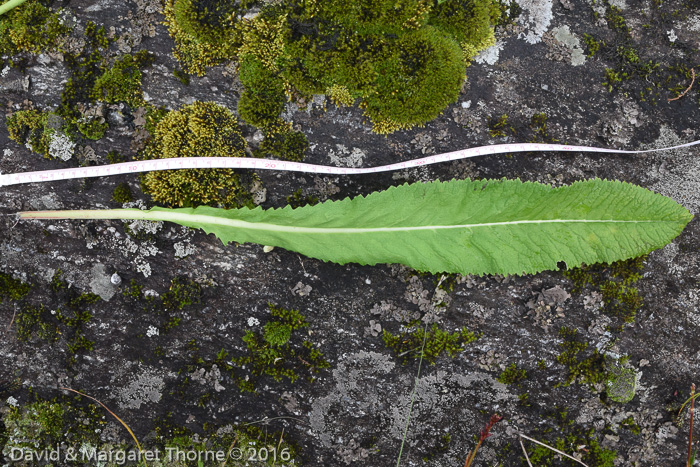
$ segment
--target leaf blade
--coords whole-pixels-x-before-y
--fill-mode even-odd
[[[297,208],[224,210],[207,207],[176,209],[154,208],[147,214],[153,220],[172,221],[217,235],[223,242],[251,242],[284,248],[318,259],[344,264],[352,262],[361,264],[400,263],[425,272],[456,272],[466,274],[529,274],[555,268],[561,260],[574,267],[582,263],[609,262],[641,255],[668,243],[679,234],[692,217],[687,210],[670,199],[630,184],[595,179],[559,188],[519,180],[434,182],[400,186],[365,196]]]

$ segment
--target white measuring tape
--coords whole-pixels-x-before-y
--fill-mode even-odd
[[[29,183],[47,182],[79,178],[95,177],[163,170],[186,169],[200,169],[217,168],[271,170],[338,175],[368,174],[414,168],[437,163],[494,154],[524,152],[588,152],[630,154],[637,154],[678,149],[700,144],[700,140],[671,147],[643,150],[622,150],[593,147],[532,143],[502,144],[478,147],[434,155],[408,161],[382,166],[366,168],[346,168],[276,160],[232,157],[208,157],[174,158],[127,162],[101,166],[71,168],[0,175],[0,187],[18,184]]]

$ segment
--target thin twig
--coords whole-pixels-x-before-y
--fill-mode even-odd
[[[524,454],[529,467],[533,467],[532,463],[531,463],[528,455],[523,443],[522,438],[523,437],[519,437],[519,441],[523,452]]]
[[[674,101],[679,99],[685,95],[692,87],[694,83],[695,77],[695,75],[694,68],[691,68],[692,78],[691,82],[687,89],[684,91],[679,95],[677,97],[668,99],[668,102]]]
[[[546,444],[529,437],[520,433],[519,432],[519,436],[540,445],[549,449],[555,452],[573,460],[578,463],[584,466],[584,467],[588,467],[586,464],[579,460],[561,451]]]

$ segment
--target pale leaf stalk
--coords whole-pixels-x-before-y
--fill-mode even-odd
[[[0,6],[0,16],[25,2],[27,0],[11,0],[1,5]]]

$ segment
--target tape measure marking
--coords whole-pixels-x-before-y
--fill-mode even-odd
[[[85,167],[39,171],[0,175],[0,187],[19,184],[46,182],[80,178],[97,177],[131,173],[138,173],[161,170],[212,168],[255,169],[339,175],[351,175],[394,171],[438,163],[494,154],[522,152],[587,152],[629,154],[637,154],[685,148],[700,144],[700,140],[671,147],[643,150],[623,150],[581,146],[529,143],[502,144],[470,148],[377,167],[363,168],[345,168],[276,160],[230,157],[202,157],[159,159],[143,161],[136,161],[93,167]]]

